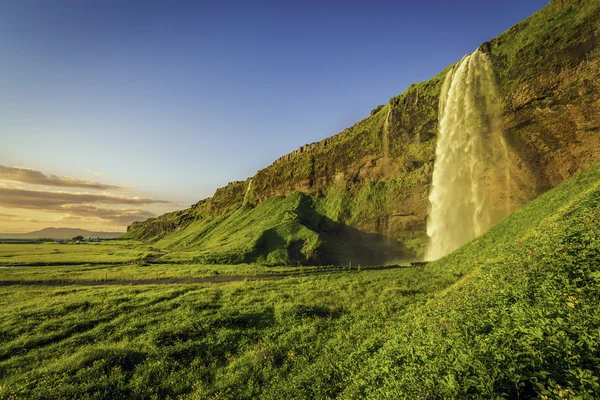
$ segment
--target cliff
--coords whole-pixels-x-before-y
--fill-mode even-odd
[[[245,181],[232,183],[216,191],[214,196],[187,209],[131,225],[125,237],[152,240],[158,246],[187,251],[196,261],[298,263],[345,262],[349,259],[376,262],[386,259],[411,258],[419,255],[426,240],[425,228],[437,136],[438,100],[443,82],[450,67],[428,81],[412,84],[405,92],[373,110],[368,117],[338,134],[319,142],[306,145],[280,158]],[[503,109],[504,134],[510,149],[511,207],[517,209],[543,192],[600,160],[600,0],[554,0],[543,9],[480,47],[492,58]],[[270,224],[257,224],[257,217],[264,214],[262,207],[282,217],[291,213],[296,217],[284,220],[289,229],[281,231],[282,220],[272,220]],[[216,235],[218,226],[229,226],[233,231]],[[246,227],[235,223],[249,218],[255,223]],[[221,246],[212,246],[219,235]],[[227,237],[241,235],[234,243]]]

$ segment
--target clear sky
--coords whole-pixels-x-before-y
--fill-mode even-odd
[[[466,0],[356,1],[352,0],[252,1],[126,1],[2,0],[0,6],[0,166],[0,232],[23,231],[56,225],[121,231],[131,220],[185,207],[209,195],[229,181],[245,179],[280,156],[300,146],[335,134],[368,115],[371,109],[401,93],[409,84],[430,78],[477,47],[543,7],[549,0]],[[83,181],[101,182],[98,187]]]

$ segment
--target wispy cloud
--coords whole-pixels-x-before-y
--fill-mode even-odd
[[[0,220],[7,229],[24,230],[24,226],[39,228],[59,221],[81,227],[119,228],[137,221],[155,217],[154,211],[163,209],[165,205],[174,206],[171,202],[154,198],[140,197],[124,194],[132,192],[114,192],[125,188],[113,185],[62,176],[46,175],[42,172],[26,168],[0,166]],[[47,188],[54,185],[54,190]]]
[[[19,167],[11,167],[0,165],[0,180],[6,180],[19,182],[36,185],[42,185],[60,187],[78,188],[102,190],[123,190],[124,188],[120,186],[105,184],[97,182],[69,177],[53,175],[46,175],[39,171],[31,169]]]
[[[43,191],[36,191],[8,188],[0,188],[0,206],[8,208],[48,209],[71,204],[101,204],[124,205],[161,204],[169,204],[168,201],[147,198],[131,197],[124,197],[101,194],[74,193]]]
[[[0,213],[0,221],[5,221],[16,222],[14,221],[21,222],[44,222],[38,219],[32,218],[31,218],[13,214]]]
[[[74,219],[97,219],[107,221],[113,224],[126,225],[138,220],[144,220],[155,216],[153,212],[137,208],[116,208],[120,206],[170,204],[166,201],[148,198],[132,197],[122,197],[103,194],[75,193],[40,191],[36,191],[8,188],[0,188],[0,207],[11,209],[23,209],[71,215]],[[105,205],[118,206],[114,208],[100,207],[97,205]],[[8,218],[15,216],[11,214],[2,214]]]
[[[0,213],[0,218],[9,218],[16,217],[18,216],[14,214]]]
[[[56,210],[58,212],[62,212],[81,217],[96,218],[111,222],[112,223],[122,225],[127,225],[135,221],[156,217],[154,213],[140,209],[111,209],[85,205],[66,205],[68,206],[63,206]]]
[[[155,213],[137,208],[112,208],[100,207],[96,205],[132,205],[165,204],[169,202],[161,200],[132,197],[119,197],[106,195],[82,194],[55,192],[46,192],[27,190],[0,188],[0,207],[11,209],[23,209],[62,214],[68,214],[73,220],[88,219],[94,219],[106,221],[118,225],[126,225],[136,221],[155,217]],[[15,214],[0,214],[0,219],[5,218],[14,220]],[[23,218],[20,220],[32,222],[31,219]]]

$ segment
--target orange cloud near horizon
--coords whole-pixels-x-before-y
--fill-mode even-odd
[[[115,185],[103,184],[98,182],[69,177],[53,175],[46,175],[39,171],[31,169],[19,167],[11,167],[0,165],[0,180],[6,180],[19,182],[28,184],[61,187],[72,187],[103,190],[122,190],[125,188],[123,187]]]
[[[133,196],[123,196],[122,191],[125,187],[64,176],[47,175],[39,171],[18,167],[9,167],[0,165],[0,233],[21,233],[53,226],[67,227],[106,231],[125,231],[126,226],[136,221],[155,217],[157,213],[172,211],[174,204],[165,200]],[[101,192],[97,193],[76,191],[78,188]],[[49,187],[59,188],[58,191]],[[8,182],[18,182],[13,185]]]

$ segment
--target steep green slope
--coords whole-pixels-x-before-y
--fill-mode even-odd
[[[304,194],[297,192],[288,196],[274,196],[254,207],[246,203],[231,213],[215,219],[200,219],[156,242],[154,246],[178,249],[161,258],[162,263],[186,262],[235,264],[244,262],[249,263],[254,262],[273,265],[306,264],[333,264],[362,263],[366,262],[375,263],[394,258],[409,257],[409,252],[399,243],[394,246],[386,244],[381,236],[362,232],[337,222],[327,216],[327,212],[319,213],[319,209],[329,205],[315,200]]]
[[[591,399],[600,397],[600,232],[600,164],[546,193],[480,237],[449,256],[423,267],[362,271],[220,285],[81,288],[53,288],[17,286],[0,290],[0,305],[7,311],[0,316],[0,398],[73,399],[131,398],[232,399],[416,398],[439,399],[486,398],[552,398]]]
[[[538,396],[545,398],[598,398],[600,394],[600,319],[599,307],[600,289],[600,166],[597,166],[544,195],[494,228],[482,237],[430,266],[432,274],[448,270],[466,274],[462,280],[401,319],[396,331],[381,346],[381,350],[357,373],[360,378],[344,391],[351,398],[381,394],[392,397],[419,393],[426,398],[460,398],[475,397],[528,398]]]
[[[337,135],[305,146],[279,159],[244,182],[234,182],[216,192],[213,197],[184,210],[130,225],[126,238],[158,240],[175,231],[186,230],[160,243],[175,250],[192,244],[174,239],[179,236],[196,237],[195,246],[203,246],[200,232],[223,217],[228,218],[243,204],[259,207],[272,196],[287,196],[300,192],[311,197],[318,213],[346,227],[382,237],[381,243],[393,244],[390,253],[396,253],[397,246],[411,248],[404,256],[418,255],[426,241],[425,227],[437,136],[438,98],[448,68],[428,81],[414,84],[387,104],[376,107],[368,117]],[[510,202],[513,209],[517,209],[545,191],[600,160],[600,0],[554,0],[545,8],[481,47],[492,59],[504,109],[505,137],[510,149]],[[255,239],[253,235],[238,248],[251,249]],[[320,260],[337,260],[337,256],[324,254]],[[320,238],[328,233],[314,230]],[[343,259],[351,259],[354,255],[348,254]]]

